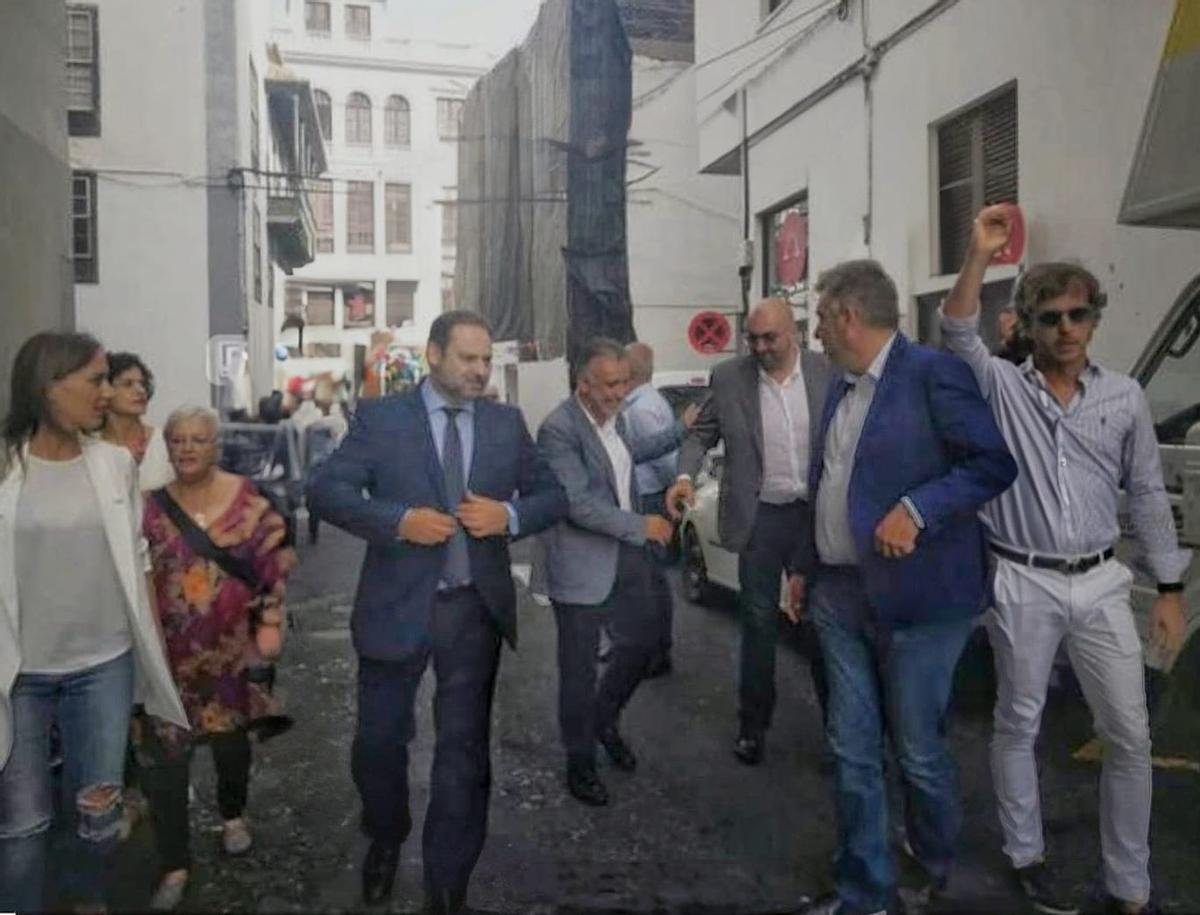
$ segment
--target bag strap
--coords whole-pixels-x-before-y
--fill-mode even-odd
[[[151,496],[159,507],[165,512],[193,552],[216,563],[223,571],[247,585],[256,593],[262,589],[262,583],[250,562],[234,555],[213,543],[207,532],[197,525],[169,493],[165,487],[153,492]]]

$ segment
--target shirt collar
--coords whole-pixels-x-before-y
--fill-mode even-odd
[[[463,410],[469,414],[473,414],[475,406],[473,399],[459,402],[452,402],[442,395],[430,380],[426,379],[421,384],[419,389],[427,414],[431,416],[436,412],[447,407],[456,407]]]
[[[1032,356],[1028,356],[1020,365],[1020,369],[1023,374],[1030,378],[1036,379],[1044,384],[1044,375],[1036,368]],[[1102,371],[1101,367],[1096,363],[1089,360],[1080,378],[1081,383],[1086,380],[1093,380],[1099,377]]]
[[[845,378],[848,383],[855,385],[864,375],[870,378],[873,382],[878,383],[881,378],[888,358],[897,338],[897,334],[893,333],[884,344],[868,367],[865,373],[857,374],[846,371]]]
[[[794,382],[802,376],[801,362],[802,358],[801,351],[798,346],[794,364],[792,370],[783,383],[775,382],[775,380],[771,375],[760,367],[758,368],[759,378],[776,384],[782,387]]]
[[[652,383],[648,381],[639,385],[627,394],[625,401],[626,406],[631,405],[639,399],[646,393],[648,389],[653,387]]]

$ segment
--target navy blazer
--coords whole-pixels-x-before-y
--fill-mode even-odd
[[[968,366],[953,355],[916,344],[898,334],[883,370],[857,446],[848,492],[850,525],[869,599],[884,621],[895,626],[972,617],[983,610],[986,594],[986,546],[977,510],[1008,487],[1016,479],[1017,467]],[[925,522],[914,552],[903,559],[887,559],[875,550],[874,533],[880,521],[905,495],[910,498]],[[848,387],[836,378],[831,382],[818,433],[813,442],[809,481],[812,504],[816,504],[829,425]]]
[[[403,394],[360,402],[342,445],[317,469],[307,489],[309,511],[368,542],[351,620],[354,647],[361,656],[384,660],[401,660],[428,643],[433,597],[445,563],[446,545],[424,546],[399,539],[397,526],[408,508],[431,507],[449,513],[455,506],[447,506],[443,473],[419,388]],[[512,504],[517,512],[519,538],[546,529],[567,513],[565,491],[534,445],[519,409],[482,399],[475,401],[473,457],[466,484],[473,493]],[[472,581],[504,637],[516,646],[515,591],[511,574],[507,535],[479,539],[467,536]]]

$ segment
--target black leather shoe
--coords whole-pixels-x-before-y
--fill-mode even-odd
[[[735,741],[733,751],[736,758],[744,764],[752,766],[760,764],[764,755],[765,742],[763,736],[743,733],[739,735]]]
[[[466,905],[466,889],[446,890],[432,890],[427,887],[425,896],[424,915],[465,915],[470,911]]]
[[[567,774],[567,784],[570,794],[578,800],[590,806],[603,806],[608,804],[609,796],[606,788],[597,775],[593,766],[568,765]]]
[[[387,844],[373,840],[364,859],[362,871],[362,883],[363,899],[366,904],[372,905],[386,902],[391,896],[401,846]]]
[[[1080,911],[1078,905],[1066,898],[1055,888],[1053,879],[1044,862],[1037,862],[1023,868],[1013,869],[1013,875],[1032,909],[1044,915],[1077,915]]]
[[[805,900],[800,908],[796,910],[795,915],[843,915],[846,909],[836,893],[829,893],[810,900]],[[889,909],[881,909],[870,915],[903,915],[903,907],[898,904]]]
[[[614,767],[629,772],[636,770],[637,760],[635,755],[616,729],[612,727],[599,732],[597,740],[601,743]]]

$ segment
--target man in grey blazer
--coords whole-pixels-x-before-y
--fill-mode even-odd
[[[668,510],[677,520],[683,502],[693,504],[695,476],[707,451],[723,439],[725,455],[718,502],[718,533],[723,546],[739,555],[741,638],[739,673],[739,729],[733,750],[739,760],[751,766],[761,762],[775,699],[774,674],[781,577],[784,570],[793,571],[812,536],[807,487],[810,431],[819,422],[831,374],[829,362],[823,354],[800,350],[790,305],[785,300],[769,298],[758,303],[748,317],[745,336],[751,354],[724,361],[712,371],[711,393],[680,451],[678,479],[667,493]],[[810,657],[814,684],[824,710],[824,674],[819,657]]]
[[[631,772],[636,766],[636,758],[617,730],[618,716],[645,675],[658,643],[659,622],[650,593],[649,543],[667,544],[674,528],[667,518],[655,514],[639,515],[632,466],[677,448],[695,412],[669,428],[639,441],[628,438],[620,412],[629,382],[629,365],[622,345],[599,337],[585,344],[576,363],[577,377],[575,392],[547,416],[538,432],[538,447],[567,492],[569,516],[545,533],[547,591],[553,603],[558,628],[559,720],[567,758],[567,785],[572,796],[593,807],[608,803],[608,791],[595,772],[595,743],[600,742],[615,767]],[[613,642],[604,674],[597,683],[596,659],[600,627],[605,626]]]

